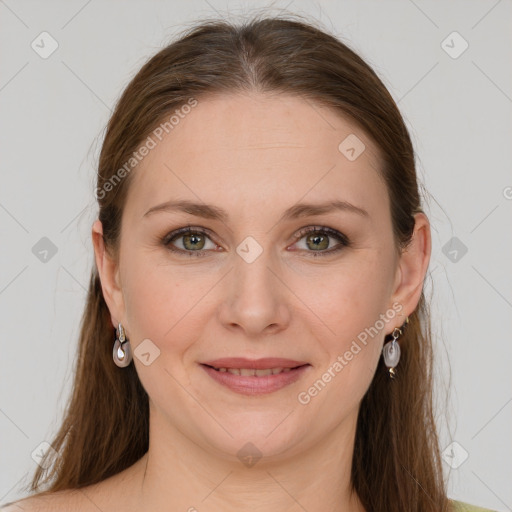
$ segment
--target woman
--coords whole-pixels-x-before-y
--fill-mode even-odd
[[[109,122],[100,157],[96,195],[100,212],[91,229],[95,259],[81,331],[76,377],[65,420],[31,483],[36,495],[10,505],[4,510],[201,511],[433,511],[482,510],[447,498],[432,407],[432,350],[429,313],[422,288],[431,252],[430,224],[421,207],[411,141],[395,102],[377,76],[359,56],[335,38],[303,20],[256,17],[239,27],[220,21],[203,22],[149,60],[126,88]]]

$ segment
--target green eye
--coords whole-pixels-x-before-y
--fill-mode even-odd
[[[186,254],[189,256],[205,256],[208,249],[212,249],[216,250],[219,247],[210,239],[205,230],[198,228],[184,227],[169,234],[163,239],[162,243],[170,250],[177,253]],[[210,242],[211,246],[206,248],[208,239]],[[173,243],[178,241],[178,247]]]
[[[305,251],[313,253],[312,256],[315,257],[327,255],[330,255],[340,250],[349,245],[349,242],[346,236],[334,229],[325,227],[315,227],[311,228],[305,228],[298,233],[297,238],[300,241],[305,238]],[[331,237],[337,240],[338,244],[333,245],[330,241]]]
[[[173,252],[190,256],[206,256],[211,250],[219,252],[219,246],[212,241],[207,231],[202,228],[195,228],[188,226],[174,231],[165,236],[162,241],[163,245]],[[314,226],[302,229],[295,237],[297,241],[295,245],[304,238],[305,240],[305,247],[299,250],[309,253],[314,257],[329,255],[339,251],[349,245],[349,240],[345,235],[331,228]],[[332,244],[331,239],[338,240],[337,244]]]

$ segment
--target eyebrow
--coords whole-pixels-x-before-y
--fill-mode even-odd
[[[303,217],[316,216],[336,211],[340,211],[352,213],[365,217],[369,217],[369,213],[365,210],[346,201],[340,200],[334,200],[329,202],[317,204],[309,203],[303,203],[295,204],[284,212],[279,221],[280,222]],[[172,212],[179,211],[207,219],[218,220],[224,223],[228,221],[229,217],[228,213],[220,207],[203,203],[197,203],[186,200],[181,200],[177,201],[168,201],[150,208],[143,216],[143,218],[158,212]]]

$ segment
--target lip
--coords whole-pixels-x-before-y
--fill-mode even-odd
[[[287,359],[269,358],[257,360],[249,360],[242,358],[230,358],[228,359],[220,359],[206,363],[199,364],[210,377],[218,383],[234,392],[244,395],[259,395],[272,393],[292,384],[298,380],[307,372],[311,365],[307,363],[303,363]],[[283,372],[273,375],[259,376],[244,376],[216,370],[212,366],[227,368],[237,368],[264,369],[280,367],[285,368],[294,368],[287,372]]]
[[[279,358],[272,358],[270,357],[258,359],[250,359],[239,357],[235,358],[222,358],[204,362],[200,364],[211,366],[218,368],[237,368],[254,369],[285,368],[293,368],[309,364],[307,361],[297,361],[289,359]]]

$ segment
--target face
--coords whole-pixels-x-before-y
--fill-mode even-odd
[[[153,426],[182,435],[207,450],[231,459],[249,441],[265,456],[276,458],[306,450],[337,432],[341,437],[356,420],[360,402],[375,374],[385,335],[401,324],[416,304],[427,259],[408,264],[395,250],[387,189],[379,174],[379,154],[376,146],[361,129],[326,108],[297,97],[254,94],[219,96],[202,101],[153,149],[134,172],[123,215],[119,261],[101,267],[102,283],[114,326],[122,322],[133,349],[150,355],[133,358],[139,377],[150,398]],[[283,358],[289,361],[262,362],[263,368],[302,367],[268,376],[245,376],[206,367],[204,363],[222,358]],[[366,147],[358,156],[339,143],[355,135]],[[211,366],[250,368],[250,363],[222,361]],[[160,205],[182,201],[200,205],[180,208]],[[323,212],[302,205],[325,206]]]

